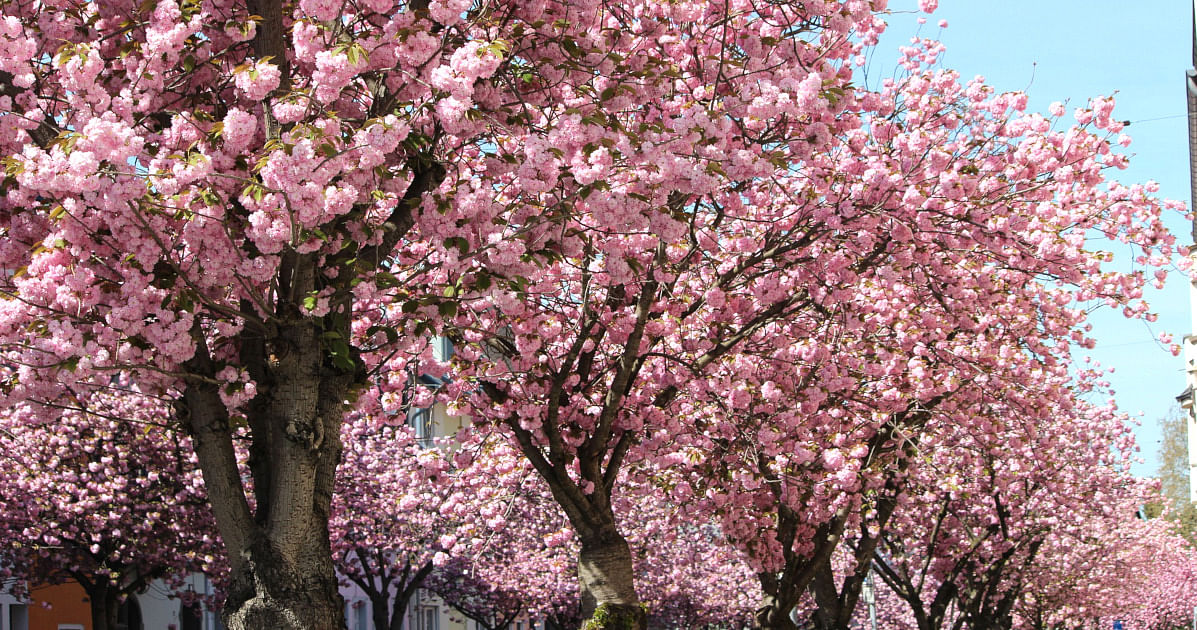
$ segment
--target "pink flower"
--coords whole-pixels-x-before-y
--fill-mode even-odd
[[[260,61],[252,65],[235,75],[234,81],[237,88],[251,100],[260,101],[264,99],[273,91],[279,87],[281,80],[281,72],[277,66],[269,62]]]
[[[822,457],[824,465],[828,471],[839,471],[845,466],[846,460],[842,452],[838,449],[829,449],[824,451]]]
[[[223,135],[226,149],[235,150],[243,149],[253,141],[257,131],[257,117],[243,110],[234,108],[229,111],[224,120]]]

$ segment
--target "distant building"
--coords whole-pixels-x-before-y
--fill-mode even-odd
[[[1189,460],[1190,502],[1197,502],[1197,436],[1197,405],[1193,404],[1197,396],[1197,276],[1190,282],[1190,303],[1191,319],[1190,334],[1184,338],[1184,355],[1186,363],[1186,390],[1177,398],[1186,414]],[[1193,3],[1192,41],[1192,55],[1191,66],[1186,73],[1186,92],[1189,136],[1189,149],[1191,184],[1190,210],[1197,206],[1197,0]],[[1197,219],[1193,226],[1193,242],[1197,251]]]
[[[27,602],[12,595],[12,585],[4,582],[0,587],[0,630],[29,630],[28,611],[29,606]]]

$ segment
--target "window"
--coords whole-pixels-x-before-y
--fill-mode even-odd
[[[204,630],[225,630],[218,611],[212,610],[205,606],[204,619]],[[203,593],[210,597],[207,601],[211,602],[210,598],[214,592],[213,586],[210,580],[207,576],[203,576]]]
[[[453,347],[451,342],[448,338],[441,336],[433,338],[433,346],[434,358],[440,362],[447,362],[453,357]]]
[[[433,446],[435,434],[432,408],[418,408],[408,410],[408,425],[414,429],[416,442],[421,446],[427,448]]]
[[[23,604],[12,604],[8,606],[9,624],[10,630],[28,630],[28,606]]]
[[[193,601],[186,604],[181,604],[179,614],[180,626],[180,630],[203,630],[203,617],[202,610],[198,602]]]
[[[439,630],[439,619],[438,608],[430,606],[418,606],[413,609],[414,617],[410,630]]]
[[[347,601],[345,613],[346,623],[347,627],[351,630],[369,630],[368,619],[369,621],[369,609],[367,600],[357,600],[351,602]]]
[[[420,588],[415,593],[409,609],[406,630],[439,630],[439,608],[435,605],[429,605],[430,600],[429,593]]]
[[[119,606],[117,614],[116,630],[143,630],[142,618],[139,604],[134,596],[130,596]]]

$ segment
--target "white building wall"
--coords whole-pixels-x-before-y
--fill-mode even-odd
[[[161,580],[154,580],[146,591],[136,596],[141,612],[145,630],[181,630],[182,626],[180,615],[182,608],[182,600],[175,596],[174,591]],[[210,581],[202,573],[192,573],[184,582],[183,590],[193,592],[199,595],[211,595],[213,591]],[[222,630],[218,614],[204,607],[201,623],[202,630]]]
[[[420,589],[412,600],[404,617],[403,630],[477,630],[477,623],[463,619],[433,593]],[[368,597],[357,585],[341,586],[340,592],[346,603],[345,618],[348,630],[379,630],[373,626],[372,606]]]
[[[180,601],[172,595],[170,590],[159,580],[154,580],[144,593],[140,593],[136,597],[142,616],[143,624],[146,630],[168,629],[172,627],[178,630],[179,626],[179,617]]]

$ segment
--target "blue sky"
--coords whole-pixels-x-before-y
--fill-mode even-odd
[[[947,49],[941,64],[959,71],[964,78],[981,75],[999,90],[1023,90],[1029,94],[1031,108],[1043,112],[1054,101],[1069,102],[1069,111],[1092,96],[1116,94],[1115,118],[1133,122],[1125,131],[1134,138],[1129,150],[1132,167],[1113,176],[1126,183],[1157,180],[1162,196],[1190,203],[1184,72],[1191,66],[1192,4],[1183,0],[1139,0],[1132,3],[1110,0],[941,0],[939,9],[920,27],[916,0],[890,0],[889,30],[872,59],[871,74],[894,67],[897,46],[905,44],[919,27],[922,35],[940,39]],[[1157,467],[1158,433],[1155,420],[1167,413],[1184,386],[1183,362],[1155,340],[1160,331],[1173,333],[1178,342],[1190,326],[1187,283],[1181,274],[1174,271],[1165,289],[1145,295],[1160,319],[1150,326],[1141,321],[1128,321],[1106,308],[1092,315],[1097,346],[1089,355],[1114,371],[1110,376],[1120,409],[1142,420],[1136,431],[1144,462],[1132,468],[1138,475],[1152,475]],[[1179,215],[1168,221],[1180,244],[1188,244],[1190,225]],[[946,18],[949,27],[940,30],[936,23]]]

